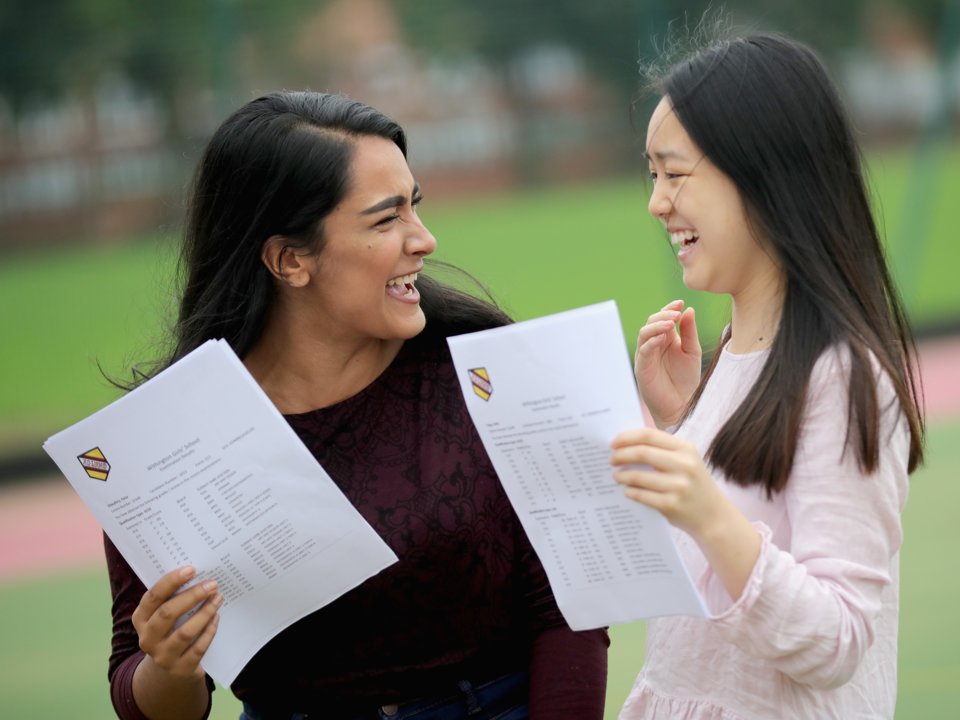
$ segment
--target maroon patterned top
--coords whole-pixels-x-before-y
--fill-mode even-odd
[[[329,408],[288,416],[288,422],[353,504],[397,554],[399,562],[277,635],[252,659],[231,687],[237,697],[265,710],[320,711],[323,717],[347,716],[383,705],[451,691],[458,679],[490,679],[521,668],[531,671],[531,718],[574,717],[583,720],[602,717],[606,679],[606,631],[572,632],[560,616],[541,565],[506,497],[467,412],[444,341],[409,341],[389,368],[361,393]],[[121,718],[140,718],[132,702],[131,677],[141,656],[130,617],[145,590],[108,540],[107,555],[114,596],[114,632],[110,671],[113,698]]]

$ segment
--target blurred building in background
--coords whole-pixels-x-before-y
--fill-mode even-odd
[[[157,28],[147,27],[151,14],[117,16],[114,31],[132,36],[128,50],[102,53],[83,83],[61,82],[33,89],[9,84],[0,99],[0,247],[50,246],[80,241],[109,242],[177,224],[184,190],[201,145],[228,111],[263,93],[277,88],[331,90],[356,97],[394,116],[409,132],[411,166],[432,198],[499,190],[527,184],[583,180],[636,169],[641,132],[630,125],[637,62],[646,38],[694,3],[613,1],[589,7],[567,0],[552,3],[456,0],[327,0],[278,0],[271,15],[250,0],[207,0],[201,15],[154,15]],[[846,5],[845,43],[825,51],[866,141],[897,142],[917,134],[935,118],[948,118],[948,132],[960,106],[960,55],[930,21],[932,1],[864,0]],[[755,26],[777,28],[774,15],[747,1],[741,13]],[[103,6],[95,0],[55,0],[68,19],[70,8]],[[3,58],[8,69],[27,65],[29,58]],[[107,34],[89,41],[110,48],[116,36]],[[941,27],[957,15],[941,8]],[[7,27],[0,37],[16,37],[16,28]],[[819,47],[817,37],[800,37]],[[69,52],[60,61],[70,69]]]

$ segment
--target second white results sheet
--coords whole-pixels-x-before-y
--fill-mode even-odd
[[[610,443],[619,432],[645,424],[615,302],[610,301],[486,331],[451,337],[448,341],[468,409],[508,496],[544,566],[559,607],[571,628],[583,630],[663,615],[706,615],[705,606],[678,554],[669,525],[659,513],[625,497],[623,489],[613,478]]]

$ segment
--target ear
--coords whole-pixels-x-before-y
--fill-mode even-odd
[[[310,272],[307,261],[309,257],[307,253],[300,254],[286,236],[280,235],[273,235],[264,242],[261,253],[261,260],[273,276],[281,282],[291,287],[303,287],[310,281]]]

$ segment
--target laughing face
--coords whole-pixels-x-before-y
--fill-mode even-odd
[[[684,284],[692,289],[737,296],[753,287],[767,287],[781,275],[777,265],[752,232],[737,188],[731,179],[717,168],[693,142],[678,119],[667,97],[661,100],[651,117],[648,129],[646,150],[653,186],[648,211],[662,222],[678,252],[678,259],[682,266]]]
[[[391,141],[378,137],[359,137],[356,141],[350,172],[350,185],[343,200],[323,222],[324,247],[316,258],[311,280],[313,310],[325,336],[348,341],[409,339],[419,333],[426,324],[415,283],[425,257],[436,249],[436,241],[417,215],[420,191],[399,148]]]

